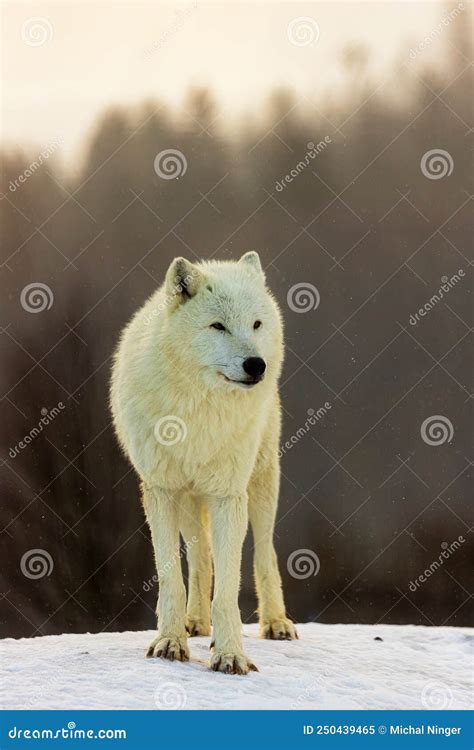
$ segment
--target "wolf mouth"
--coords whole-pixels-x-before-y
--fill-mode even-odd
[[[251,387],[257,384],[262,381],[263,378],[243,380],[235,380],[228,377],[222,373],[220,373],[225,379],[227,382],[232,383],[238,384],[247,387]]]

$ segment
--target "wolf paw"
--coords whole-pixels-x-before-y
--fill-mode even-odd
[[[159,657],[173,661],[189,661],[189,651],[185,637],[171,636],[162,636],[158,635],[151,643],[147,652],[147,657]]]
[[[211,634],[211,624],[201,619],[196,619],[188,616],[186,619],[186,629],[189,637],[200,636],[207,636]]]
[[[262,638],[277,640],[289,640],[298,639],[298,634],[292,622],[287,618],[282,618],[263,622],[261,625],[260,632]]]
[[[211,658],[210,668],[214,671],[218,671],[227,674],[245,675],[250,671],[258,671],[257,667],[242,653],[226,653],[221,651],[215,650]]]

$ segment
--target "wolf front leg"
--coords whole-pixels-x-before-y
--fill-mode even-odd
[[[274,529],[279,490],[279,468],[276,450],[274,454],[264,460],[259,456],[249,486],[249,511],[254,541],[254,568],[259,607],[260,632],[263,638],[282,640],[290,640],[298,637],[295,627],[286,615],[280,575],[273,540]]]
[[[143,489],[143,499],[147,520],[150,527],[159,582],[159,594],[157,606],[158,624],[158,633],[148,649],[147,656],[151,657],[155,656],[173,660],[188,661],[189,655],[185,625],[186,594],[182,573],[179,549],[179,514],[176,498],[159,487]]]
[[[242,628],[238,602],[242,553],[242,547],[248,525],[248,498],[245,494],[210,499],[208,503],[211,526],[211,534],[214,564],[215,586],[212,607],[213,637],[211,663],[211,669],[230,674],[247,674],[249,670],[257,671],[256,666],[244,655],[242,640]]]
[[[211,629],[211,616],[210,609],[211,603],[212,567],[210,546],[209,542],[207,508],[204,502],[200,499],[189,497],[183,499],[180,509],[180,528],[187,545],[187,555],[189,575],[186,626],[189,636],[210,635]]]

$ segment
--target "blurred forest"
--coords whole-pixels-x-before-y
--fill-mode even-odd
[[[287,353],[283,377],[284,443],[305,423],[309,412],[329,402],[332,408],[282,457],[282,481],[276,542],[289,614],[297,621],[468,625],[469,621],[469,565],[472,523],[470,446],[472,434],[470,243],[472,235],[472,77],[469,10],[465,10],[443,33],[450,60],[441,76],[418,60],[401,60],[389,84],[374,91],[364,48],[354,46],[344,55],[345,95],[332,103],[301,101],[288,90],[275,91],[249,119],[223,128],[218,104],[207,89],[191,90],[181,116],[152,100],[135,109],[110,108],[96,124],[81,166],[72,176],[53,155],[13,192],[9,187],[36,157],[30,148],[1,155],[2,269],[2,583],[1,634],[15,637],[67,632],[154,628],[156,585],[143,585],[155,574],[152,550],[139,499],[138,480],[117,447],[107,403],[111,356],[122,326],[160,283],[174,256],[236,258],[249,249],[258,249],[285,318]],[[419,426],[431,415],[444,415],[455,428],[452,440],[436,447],[423,442]],[[164,180],[154,170],[155,155],[167,148],[184,153],[188,169],[178,179]],[[429,180],[419,167],[423,155],[434,148],[448,151],[455,165],[451,175]],[[286,566],[290,554],[303,548],[313,551],[321,561],[318,575],[294,579]],[[320,306],[303,314],[287,305],[288,290],[302,282],[313,284],[320,294]],[[248,534],[242,580],[241,604],[244,621],[255,620],[250,538]],[[55,566],[41,579],[24,576],[20,561],[31,549],[47,550]],[[438,290],[444,276],[450,277],[461,268],[466,276],[415,326],[408,321]],[[55,295],[48,308],[33,315],[21,303],[23,289],[40,281]],[[329,136],[330,142],[283,191],[274,188],[307,153],[308,145]],[[409,586],[460,534],[466,541],[414,592]],[[60,401],[65,407],[25,448],[12,450]]]

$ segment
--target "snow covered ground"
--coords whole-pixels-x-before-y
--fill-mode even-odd
[[[7,639],[1,641],[0,703],[4,708],[23,709],[377,709],[472,708],[470,682],[472,677],[474,636],[467,628],[304,624],[298,626],[300,640],[292,642],[265,641],[257,638],[257,625],[244,626],[246,651],[261,671],[247,676],[234,676],[211,672],[207,667],[210,637],[190,638],[191,662],[183,664],[144,658],[145,650],[153,636],[153,631],[50,636],[19,640]]]

